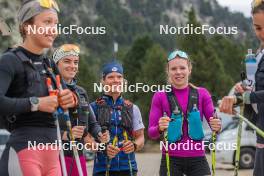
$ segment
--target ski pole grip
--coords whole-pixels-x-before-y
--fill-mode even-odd
[[[51,83],[51,78],[46,78],[46,84],[48,88],[49,93],[50,92],[53,91],[52,82]]]
[[[213,119],[218,119],[217,113],[215,108],[214,110]]]
[[[61,83],[61,80],[60,75],[56,75],[56,81],[57,87],[59,90],[59,91],[63,90]]]
[[[57,96],[58,92],[58,91],[53,89],[52,84],[51,78],[46,78],[46,84],[48,88],[49,94],[51,96]]]
[[[123,135],[125,139],[125,141],[128,141],[128,135],[126,131],[125,132],[124,130]]]

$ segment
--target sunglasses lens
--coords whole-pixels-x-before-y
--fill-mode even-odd
[[[180,52],[179,56],[183,58],[188,59],[188,56],[185,52],[181,51]]]
[[[175,51],[173,52],[169,55],[168,60],[169,61],[175,58],[176,56],[176,52]]]
[[[75,52],[79,54],[80,52],[80,50],[78,46],[74,45],[64,45],[62,48],[64,52],[74,51]]]
[[[169,56],[167,60],[169,61],[172,60],[177,56],[182,57],[180,58],[188,59],[188,56],[185,52],[177,50],[178,51],[173,51]]]
[[[39,3],[40,1],[40,6],[46,8],[52,8],[52,7],[58,11],[59,12],[58,4],[53,0],[40,0]]]
[[[44,7],[45,8],[50,8],[51,6],[50,1],[48,0],[40,0],[40,6]]]

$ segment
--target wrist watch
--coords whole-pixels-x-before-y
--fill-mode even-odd
[[[31,97],[29,98],[31,106],[31,111],[33,112],[38,111],[39,103],[39,99],[36,97]]]

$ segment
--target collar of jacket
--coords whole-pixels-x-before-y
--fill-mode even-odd
[[[122,105],[124,101],[122,96],[120,95],[116,100],[115,102],[113,98],[113,97],[109,95],[103,94],[102,98],[105,100],[108,105],[115,106]]]

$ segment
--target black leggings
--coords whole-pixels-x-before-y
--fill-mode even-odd
[[[187,176],[202,176],[211,175],[209,165],[205,157],[205,156],[201,157],[170,157],[170,175],[173,176],[183,176],[184,173]],[[160,176],[167,176],[167,170],[166,159],[165,155],[162,155],[161,163],[160,168],[160,173],[159,171]]]
[[[252,175],[257,176],[263,176],[264,174],[264,149],[262,148],[256,148],[255,158],[254,169],[254,174]]]

